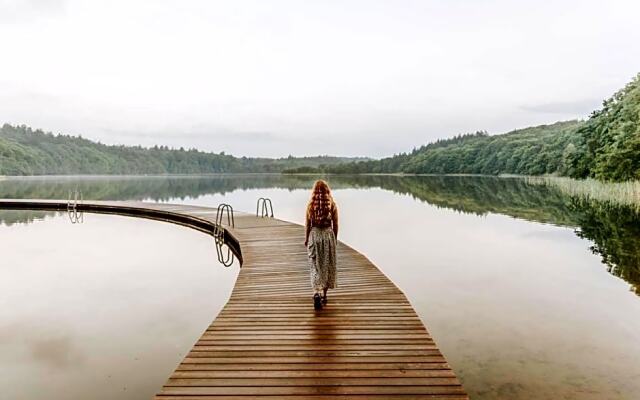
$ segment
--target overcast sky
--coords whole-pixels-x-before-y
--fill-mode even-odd
[[[515,1],[473,0],[411,1],[272,1],[0,0],[0,123],[25,124],[48,131],[76,134],[107,143],[181,146],[253,156],[275,156],[320,154],[386,156],[433,140],[482,129],[493,133],[560,120],[583,118],[640,71],[640,0]]]

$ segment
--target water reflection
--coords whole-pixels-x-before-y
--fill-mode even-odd
[[[26,210],[15,210],[17,211],[5,212],[0,212],[0,225],[10,226],[16,224],[29,224],[36,221],[43,221],[48,217],[52,216],[56,214],[55,212],[45,212]]]
[[[92,214],[81,224],[72,224],[66,213],[0,211],[0,270],[0,371],[0,398],[16,400],[59,399],[149,399],[158,390],[226,302],[238,271],[237,266],[227,269],[217,263],[213,239],[197,231],[161,222],[132,218]]]
[[[593,242],[592,251],[600,255],[609,272],[630,283],[634,292],[640,295],[640,216],[634,209],[571,199],[552,187],[527,184],[524,179],[511,178],[432,176],[329,176],[328,180],[334,189],[349,188],[369,189],[379,188],[401,194],[406,194],[434,206],[476,215],[501,214],[520,219],[574,228],[579,236]],[[16,178],[0,181],[0,198],[66,198],[70,190],[80,189],[86,199],[103,200],[183,201],[211,194],[223,195],[240,190],[275,188],[289,190],[308,189],[317,177],[300,175],[249,175],[229,175],[149,177],[122,177]],[[32,221],[34,213],[26,211],[0,219],[0,223],[7,224]]]

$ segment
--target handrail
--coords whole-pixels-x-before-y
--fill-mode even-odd
[[[233,212],[233,208],[230,204],[222,203],[218,205],[216,215],[216,224],[222,224],[223,217],[226,210],[227,216],[227,225],[235,228],[235,222]]]
[[[257,202],[256,211],[256,216],[273,218],[274,216],[273,207],[271,199],[269,198],[260,197]]]

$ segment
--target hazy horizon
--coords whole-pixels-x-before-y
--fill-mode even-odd
[[[253,157],[313,156],[318,155],[385,157],[440,139],[483,129],[493,134],[564,120],[583,119],[629,81],[640,70],[640,33],[634,27],[640,4],[630,1],[611,1],[605,6],[595,1],[560,1],[550,5],[530,1],[514,3],[506,1],[402,2],[274,2],[156,1],[149,3],[135,1],[5,0],[0,2],[0,40],[6,59],[0,63],[0,123],[23,124],[46,131],[75,135],[109,144],[181,147]]]

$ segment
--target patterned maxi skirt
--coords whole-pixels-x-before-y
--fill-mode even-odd
[[[312,227],[309,238],[307,251],[308,251],[311,281],[314,291],[320,292],[326,288],[337,288],[336,251],[336,241],[335,236],[331,227],[324,228]]]

